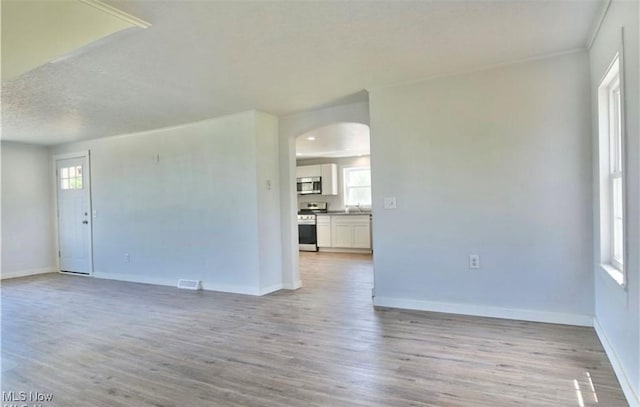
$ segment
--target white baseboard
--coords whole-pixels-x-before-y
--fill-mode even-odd
[[[496,318],[528,321],[569,325],[586,326],[590,327],[593,326],[593,316],[585,315],[532,310],[516,309],[470,304],[417,300],[375,296],[373,302],[375,306],[427,311]]]
[[[283,289],[294,290],[296,290],[302,287],[302,284],[301,280],[298,280],[292,283],[283,283],[282,286]]]
[[[270,286],[264,287],[260,290],[260,295],[264,295],[280,290],[284,288],[282,283],[281,283]]]
[[[94,272],[94,277],[96,278],[113,280],[149,284],[168,286],[173,287],[177,287],[178,278],[158,278],[150,276],[144,276],[125,274],[116,273]],[[214,291],[238,294],[253,295],[257,296],[262,295],[261,290],[255,287],[218,284],[202,281],[201,284],[203,290]]]
[[[57,272],[56,268],[50,267],[45,268],[29,269],[12,271],[6,272],[4,270],[0,276],[1,280],[22,277]]]
[[[103,279],[121,281],[138,283],[158,285],[169,286],[177,286],[177,279],[165,279],[147,276],[142,276],[126,274],[116,273],[109,273],[94,271],[93,277]]]
[[[337,248],[323,247],[318,249],[319,252],[341,253],[363,254],[371,254],[373,253],[371,249],[349,248]]]
[[[212,283],[203,281],[202,283],[202,287],[204,290],[211,291],[223,292],[227,293],[240,294],[258,296],[262,295],[261,291],[259,287],[229,285]]]
[[[594,320],[594,328],[597,335],[601,342],[618,380],[622,388],[624,394],[630,406],[631,407],[640,407],[640,398],[631,384],[618,355],[607,336],[603,328],[598,321],[596,317]]]

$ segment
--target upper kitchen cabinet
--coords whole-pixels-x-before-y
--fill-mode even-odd
[[[319,165],[309,165],[307,166],[300,166],[296,167],[296,178],[322,177],[321,166]]]
[[[322,195],[338,195],[338,187],[337,164],[320,164],[321,173]]]
[[[338,195],[338,175],[337,164],[333,163],[329,164],[301,166],[296,167],[296,178],[302,178],[321,177],[321,195]]]

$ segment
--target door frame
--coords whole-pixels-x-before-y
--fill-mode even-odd
[[[93,214],[92,203],[91,174],[91,157],[90,150],[82,150],[82,151],[71,153],[66,153],[53,155],[52,160],[54,187],[54,198],[53,213],[55,221],[54,229],[55,233],[55,250],[56,268],[58,273],[63,273],[60,268],[60,258],[59,211],[58,204],[59,200],[58,187],[57,162],[61,160],[77,158],[86,158],[87,162],[87,167],[83,174],[87,183],[88,194],[89,216],[90,220],[89,225],[89,274],[71,273],[79,276],[92,277],[94,274],[93,247],[93,222],[94,218]]]

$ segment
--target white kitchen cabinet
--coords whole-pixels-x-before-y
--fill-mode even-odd
[[[300,166],[296,167],[296,178],[321,177],[321,181],[322,195],[338,195],[338,175],[337,164],[329,163],[331,164],[314,165]]]
[[[350,224],[337,221],[332,226],[332,247],[339,248],[352,248],[352,234],[353,228]]]
[[[322,176],[321,167],[320,165],[310,165],[306,166],[302,166],[296,167],[296,178],[320,177]]]
[[[331,216],[327,215],[317,215],[317,246],[321,248],[327,248],[332,246],[331,238]]]
[[[370,223],[367,219],[367,223],[357,224],[353,224],[353,236],[352,247],[355,248],[371,249],[371,232]]]
[[[322,195],[338,195],[338,177],[337,164],[322,164],[320,167],[321,173]]]
[[[332,247],[337,248],[348,248],[371,249],[371,224],[369,215],[350,215],[346,216],[331,216],[331,233]]]

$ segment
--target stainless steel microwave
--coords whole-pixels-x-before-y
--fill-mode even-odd
[[[306,177],[304,178],[297,178],[297,191],[298,195],[315,194],[321,194],[322,192],[321,181],[321,177]]]

